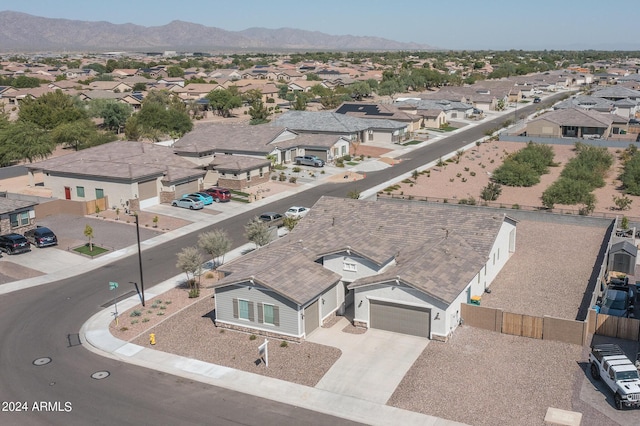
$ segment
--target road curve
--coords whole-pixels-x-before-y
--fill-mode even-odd
[[[42,286],[17,291],[0,296],[0,341],[3,347],[0,362],[0,424],[35,425],[39,424],[72,425],[130,423],[149,424],[281,425],[294,424],[353,424],[346,420],[188,380],[99,356],[83,348],[77,337],[82,324],[112,299],[108,287],[109,280],[124,283],[138,280],[138,255],[117,260],[88,273]],[[355,182],[321,185],[270,204],[269,210],[282,211],[292,205],[312,205],[322,195],[345,196],[352,190],[362,191],[388,181],[458,149],[484,136],[485,130],[495,128],[508,117],[504,116],[407,153],[399,164],[381,171],[368,172],[366,178]],[[203,230],[145,250],[143,254],[144,276],[148,287],[180,273],[175,266],[177,252],[183,247],[195,244]],[[233,240],[233,248],[244,244],[244,224],[256,214],[255,209],[210,227],[226,229]],[[517,110],[522,114],[534,112],[536,104]],[[51,358],[49,363],[37,366],[38,362],[43,358]],[[41,406],[49,411],[34,411]],[[15,412],[19,407],[27,410]]]

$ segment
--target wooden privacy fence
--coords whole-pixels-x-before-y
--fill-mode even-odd
[[[65,214],[80,216],[95,214],[97,205],[101,211],[107,210],[109,206],[107,197],[95,200],[83,201],[57,199],[39,204],[34,207],[37,219],[42,219],[50,215]]]
[[[570,320],[545,316],[541,317],[505,312],[498,308],[491,308],[467,304],[462,304],[461,312],[464,324],[475,327],[506,334],[546,340],[554,340],[572,344],[583,345],[586,340],[586,322]]]
[[[598,313],[594,310],[590,310],[587,318],[588,332],[594,334],[636,341],[640,341],[640,320],[632,318],[616,317]]]

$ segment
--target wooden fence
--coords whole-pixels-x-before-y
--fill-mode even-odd
[[[587,337],[585,321],[570,320],[545,316],[541,317],[505,312],[498,308],[491,308],[467,304],[462,304],[461,313],[465,325],[480,328],[505,334],[548,340],[553,340],[580,345],[585,344]]]
[[[37,219],[42,219],[50,215],[63,214],[67,214],[79,216],[83,216],[93,214],[96,212],[96,205],[102,211],[108,209],[108,197],[96,200],[81,201],[58,199],[39,204],[34,207]]]
[[[598,313],[594,310],[590,310],[587,318],[588,332],[594,334],[636,341],[640,341],[640,320],[632,318],[616,317]]]

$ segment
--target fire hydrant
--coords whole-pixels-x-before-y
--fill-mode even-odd
[[[150,339],[150,343],[151,345],[155,345],[156,344],[156,340],[155,335],[156,334],[152,333],[149,335]]]

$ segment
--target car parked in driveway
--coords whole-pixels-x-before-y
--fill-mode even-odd
[[[310,210],[310,209],[306,207],[297,206],[293,206],[285,212],[285,216],[289,218],[299,219],[307,215]]]
[[[209,205],[213,203],[213,197],[208,194],[204,192],[193,192],[195,193],[191,193],[185,194],[181,197],[184,198],[193,198],[202,201],[205,205]]]
[[[15,233],[11,233],[0,236],[0,250],[5,252],[10,255],[26,252],[30,252],[30,245],[26,238],[22,235]]]
[[[622,317],[628,317],[632,313],[634,308],[631,303],[633,299],[632,288],[622,289],[609,287],[604,293],[600,307],[600,313],[607,315]]]
[[[259,216],[259,219],[264,222],[270,226],[275,226],[280,227],[284,225],[284,219],[283,215],[275,212],[265,212]]]
[[[37,226],[37,228],[29,230],[24,233],[24,236],[27,240],[31,244],[39,248],[56,245],[58,244],[57,237],[53,231],[46,227],[42,226]]]
[[[227,202],[231,201],[231,194],[230,190],[223,188],[216,187],[212,187],[206,189],[203,191],[212,197],[214,202]]]
[[[172,201],[171,205],[175,207],[179,207],[186,208],[193,210],[199,209],[203,209],[204,205],[203,201],[192,198],[186,197],[181,198]]]

